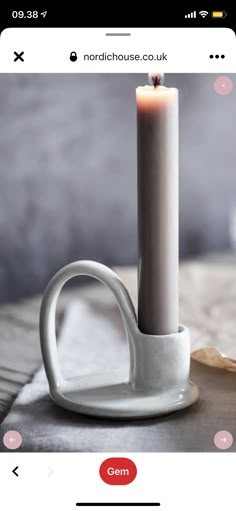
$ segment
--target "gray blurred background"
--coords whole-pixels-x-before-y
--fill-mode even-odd
[[[89,258],[111,265],[137,264],[136,175],[136,130],[135,87],[146,83],[146,75],[119,75],[82,75],[29,74],[21,75],[8,74],[0,76],[0,301],[10,301],[42,291],[51,275],[63,265],[77,259]],[[214,89],[215,75],[166,75],[166,85],[179,87],[180,93],[180,258],[192,258],[205,253],[224,250],[230,246],[229,227],[230,212],[236,205],[236,149],[235,130],[236,108],[236,86],[228,96],[219,96]]]

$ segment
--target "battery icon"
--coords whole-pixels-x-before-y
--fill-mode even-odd
[[[214,18],[225,18],[227,15],[228,14],[224,11],[212,11],[211,13],[211,17]]]

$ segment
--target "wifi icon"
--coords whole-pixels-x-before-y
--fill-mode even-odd
[[[208,11],[200,11],[199,14],[202,18],[204,18],[209,14]]]

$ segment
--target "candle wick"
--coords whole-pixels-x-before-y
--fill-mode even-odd
[[[154,73],[149,73],[148,77],[149,79],[149,84],[152,85],[153,85],[154,89],[157,89],[158,87],[163,85],[164,81],[164,77],[163,73],[152,72]]]
[[[160,86],[161,82],[160,78],[156,76],[154,77],[152,77],[152,78],[154,89],[156,89]]]

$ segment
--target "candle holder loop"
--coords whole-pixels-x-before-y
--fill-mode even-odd
[[[59,405],[67,409],[87,415],[117,419],[134,419],[158,416],[182,409],[194,403],[198,397],[198,390],[195,384],[189,380],[190,356],[190,341],[188,329],[181,324],[177,333],[165,335],[150,335],[142,333],[138,328],[135,310],[127,288],[117,275],[109,268],[99,263],[92,261],[77,261],[66,266],[57,272],[48,284],[43,297],[40,314],[40,335],[42,355],[52,399]],[[65,283],[70,279],[79,275],[87,275],[97,279],[110,289],[114,295],[125,325],[129,350],[129,376],[119,372],[96,374],[65,380],[61,372],[58,359],[55,325],[56,308],[59,295]]]

